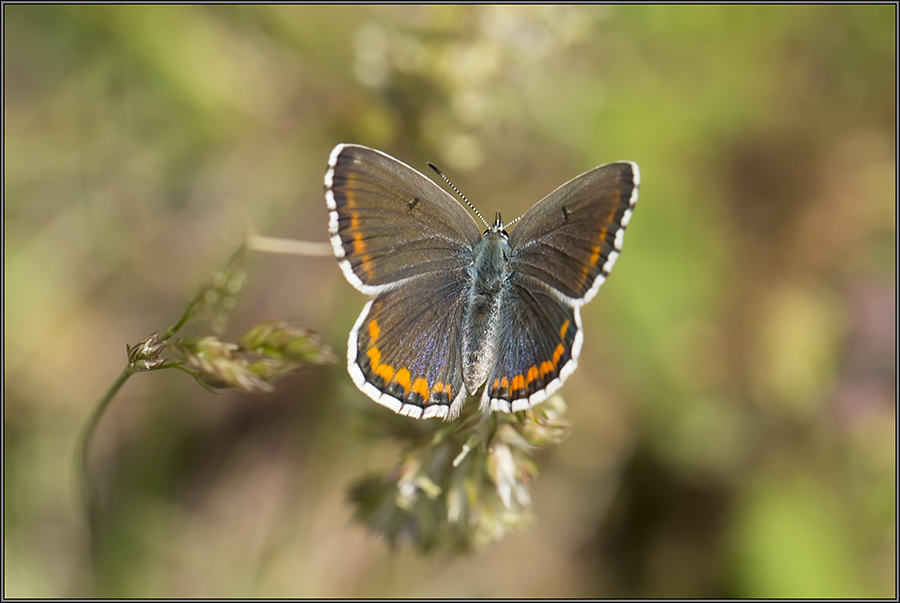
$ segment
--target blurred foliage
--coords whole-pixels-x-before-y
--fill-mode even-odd
[[[198,596],[895,597],[896,572],[896,6],[4,6],[4,523],[5,597]],[[99,426],[91,460],[109,505],[95,524],[84,518],[71,459],[80,424],[123,362],[121,348],[177,316],[198,277],[236,244],[238,209],[265,235],[325,242],[328,218],[320,187],[329,151],[340,141],[379,148],[420,169],[432,159],[483,212],[520,213],[568,178],[603,162],[630,158],[642,167],[641,197],[616,272],[584,313],[585,344],[579,368],[564,387],[572,436],[553,450],[532,492],[536,524],[466,557],[421,556],[409,546],[391,550],[353,523],[345,489],[356,476],[394,464],[398,451],[390,425],[424,437],[429,424],[392,416],[356,391],[342,367],[285,377],[271,396],[209,395],[174,370],[128,382]],[[333,259],[259,255],[229,313],[237,334],[262,321],[291,317],[340,351],[364,299],[347,285]]]

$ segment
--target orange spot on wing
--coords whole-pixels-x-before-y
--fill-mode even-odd
[[[375,370],[375,374],[383,378],[385,382],[389,382],[394,375],[394,370],[392,366],[387,364],[383,364],[378,366]]]
[[[512,380],[511,391],[516,391],[524,388],[525,382],[523,375],[517,373]]]
[[[540,368],[540,373],[541,377],[545,377],[548,374],[555,371],[554,364],[549,361],[542,361]]]
[[[370,338],[374,341],[379,336],[380,332],[380,328],[376,320],[372,319],[369,324],[369,332]]]
[[[442,382],[438,381],[439,382],[435,382],[434,386],[432,387],[432,391],[435,393],[442,391],[444,386],[443,386]]]
[[[365,272],[369,278],[374,278],[374,273],[371,257],[370,255],[365,253],[366,245],[362,239],[362,235],[356,232],[353,236],[352,248],[353,246],[353,253],[361,256],[359,265]]]
[[[596,264],[600,256],[600,246],[594,246],[592,249],[592,253],[588,260],[586,264],[582,266],[582,274],[581,281],[582,283],[586,282],[591,270]]]
[[[561,357],[565,352],[565,348],[562,344],[558,344],[554,352],[553,359],[553,364],[557,366]]]
[[[570,325],[570,321],[568,319],[564,321],[564,322],[560,329],[560,338],[565,341],[565,335]]]
[[[582,282],[586,281],[591,269],[595,267],[601,255],[601,246],[609,232],[609,226],[614,223],[615,217],[619,203],[615,203],[613,208],[604,219],[597,238],[600,242],[600,244],[593,246],[591,255],[586,263],[582,268]]]
[[[353,186],[352,180],[352,176],[348,176],[348,181],[343,192],[344,193],[346,208],[350,217],[350,225],[345,231],[352,236],[351,246],[353,254],[359,255],[361,260],[360,265],[370,279],[374,276],[370,255],[366,253],[366,243],[363,239],[362,235],[359,231],[359,214],[351,209],[356,205],[356,200],[354,194],[351,190],[346,190]]]
[[[354,233],[353,236],[353,249],[354,253],[362,255],[365,250],[366,245],[362,239],[362,235],[359,233]]]
[[[615,194],[617,203],[613,204],[611,209],[606,218],[606,224],[612,224],[614,220],[616,212],[618,211],[618,207],[619,203],[618,203],[620,195],[617,190]],[[606,230],[606,227],[603,228]]]
[[[414,383],[412,387],[413,391],[419,394],[427,401],[429,397],[429,389],[427,381],[423,378],[418,378]]]
[[[371,365],[373,369],[377,369],[380,364],[380,351],[376,346],[372,346],[367,352]]]
[[[504,376],[504,377],[501,378],[501,383],[502,387],[507,388],[508,388],[510,384],[508,378]]]
[[[403,387],[406,392],[410,391],[411,381],[411,377],[410,373],[408,369],[404,367],[398,370],[395,376],[396,381]]]
[[[496,389],[500,386],[500,382],[499,378],[495,378],[494,383],[493,381],[492,389]]]
[[[598,238],[601,241],[605,241],[606,236],[609,231],[609,225],[613,224],[614,217],[617,211],[618,203],[615,203],[612,208],[606,217],[605,217],[603,225],[600,230]]]
[[[533,382],[534,380],[538,378],[539,374],[539,370],[537,366],[532,365],[529,369],[525,378],[525,382],[526,386]]]

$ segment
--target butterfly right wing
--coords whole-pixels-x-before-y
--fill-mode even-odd
[[[373,149],[358,145],[340,144],[331,153],[324,181],[326,202],[329,210],[329,231],[334,252],[348,281],[359,290],[369,295],[375,295],[406,279],[457,268],[471,262],[474,246],[481,238],[480,230],[471,215],[450,195],[422,174],[396,159]]]
[[[616,162],[597,167],[562,185],[526,212],[510,234],[511,262],[516,273],[527,275],[553,289],[565,303],[577,307],[591,300],[608,276],[621,252],[625,231],[631,218],[638,196],[640,175],[637,164],[630,162]]]
[[[488,375],[481,401],[482,410],[515,412],[527,409],[543,401],[559,389],[576,367],[583,340],[579,308],[565,303],[546,287],[527,275],[513,274],[508,280],[503,303],[499,310],[498,331],[504,334],[496,343],[494,363]]]
[[[370,398],[400,414],[424,419],[432,417],[454,418],[458,413],[467,396],[463,378],[462,327],[464,323],[467,286],[465,268],[428,273],[382,292],[366,304],[351,332],[348,343],[348,369],[355,384]]]
[[[498,319],[498,330],[505,335],[497,344],[494,361],[482,397],[482,408],[510,412],[525,410],[544,400],[559,388],[576,367],[582,343],[580,307],[594,296],[614,265],[622,248],[623,237],[637,199],[640,178],[637,165],[630,162],[619,162],[598,167],[577,177],[555,190],[524,214],[510,236],[510,264],[512,271]]]

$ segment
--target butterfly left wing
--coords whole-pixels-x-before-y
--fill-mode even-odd
[[[331,153],[324,181],[326,202],[329,210],[329,231],[334,252],[348,281],[359,290],[368,295],[375,295],[406,279],[418,278],[424,274],[452,269],[469,264],[474,253],[473,248],[481,238],[481,232],[471,215],[449,194],[419,172],[385,153],[359,145],[339,144]]]
[[[550,287],[569,305],[579,306],[591,300],[611,271],[622,249],[623,238],[637,200],[640,178],[637,164],[630,162],[616,162],[597,167],[559,187],[525,213],[510,233],[511,265],[515,272],[529,276]]]
[[[450,418],[457,415],[466,395],[463,377],[463,357],[460,343],[464,321],[466,293],[466,269],[429,273],[382,292],[366,304],[351,332],[348,343],[348,370],[355,384],[370,398],[400,414],[426,419],[432,417]]]
[[[362,310],[348,340],[348,370],[357,387],[372,399],[398,413],[419,418],[448,417],[457,412],[465,397],[460,340],[465,308],[465,279],[481,234],[471,215],[451,196],[419,172],[387,154],[359,145],[338,144],[330,155],[324,183],[332,246],[347,280],[360,291],[374,297]]]

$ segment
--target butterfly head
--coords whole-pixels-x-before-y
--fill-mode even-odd
[[[508,239],[508,234],[505,229],[504,224],[501,217],[501,213],[498,211],[496,214],[494,223],[486,230],[484,234],[491,233],[501,236],[504,239]]]

